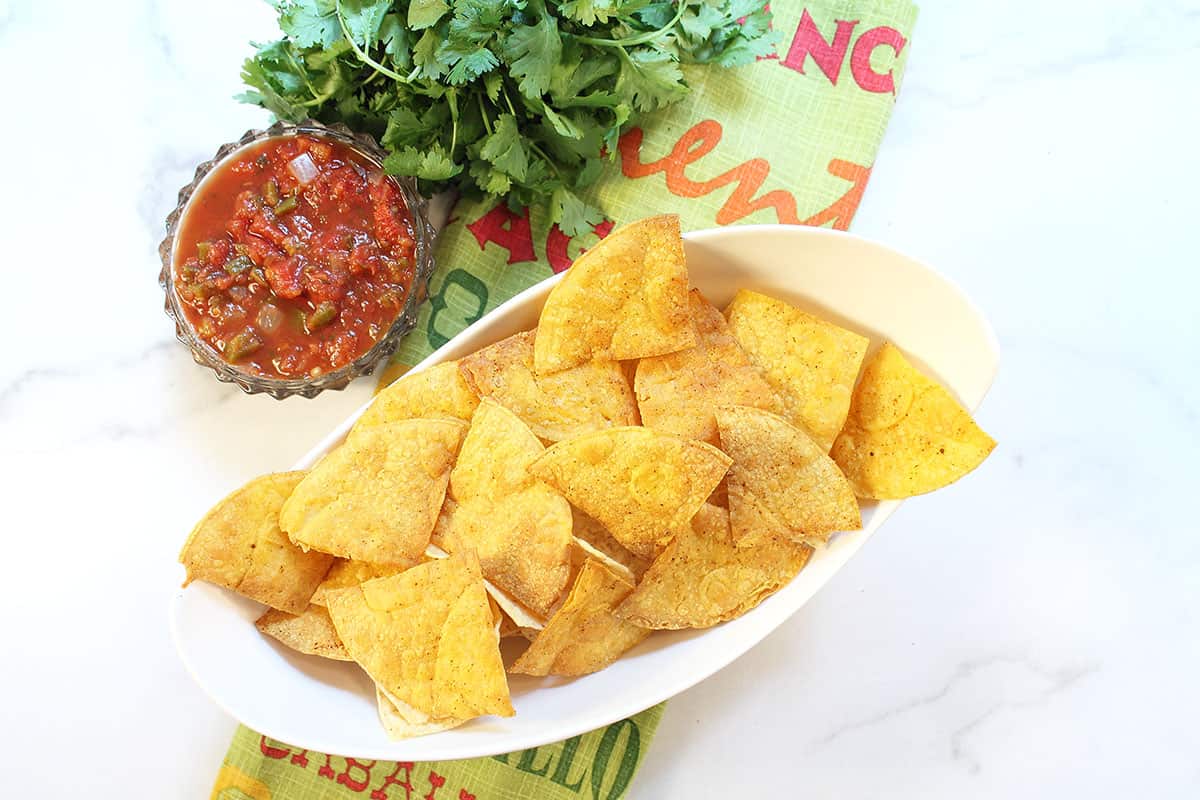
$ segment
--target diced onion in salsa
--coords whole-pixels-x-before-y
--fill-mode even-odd
[[[412,218],[398,186],[367,158],[341,142],[309,135],[271,138],[245,149],[208,175],[189,202],[176,240],[174,285],[191,328],[231,363],[264,377],[293,378],[316,376],[339,369],[365,353],[398,317],[412,286],[415,259]]]

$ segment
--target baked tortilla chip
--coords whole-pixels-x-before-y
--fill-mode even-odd
[[[477,408],[451,476],[446,502],[438,522],[435,544],[452,553],[465,548],[476,551],[485,578],[510,592],[521,603],[540,616],[544,616],[566,588],[569,575],[572,522],[571,508],[563,496],[529,473],[528,466],[546,450],[539,440],[514,413],[486,397]]]
[[[683,529],[720,481],[732,461],[728,456],[710,445],[638,427],[624,427],[586,435],[554,445],[530,465],[530,472],[560,491],[573,504],[601,523],[622,545],[640,557],[650,558],[678,532]]]
[[[286,646],[301,653],[337,660],[348,661],[353,660],[338,637],[327,610],[320,606],[311,604],[298,616],[274,609],[269,609],[254,623],[259,631],[274,638]]]
[[[513,673],[540,676],[550,675],[579,676],[596,672],[612,664],[624,653],[647,637],[651,631],[616,618],[612,612],[614,607],[634,590],[633,584],[594,559],[588,558],[582,567],[566,600],[509,670]]]
[[[730,333],[725,318],[694,288],[689,294],[689,307],[698,342],[694,347],[665,355],[643,358],[638,362],[635,380],[635,393],[643,425],[686,438],[700,440],[716,445],[718,440],[714,410],[720,406],[736,405],[773,408],[777,400],[773,389]]]
[[[627,549],[600,523],[583,512],[576,510],[573,513],[573,535],[578,546],[590,556],[598,560],[618,574],[635,583],[649,566],[649,561],[638,556]]]
[[[351,435],[366,428],[408,419],[423,418],[454,418],[466,421],[470,419],[478,402],[478,398],[459,374],[458,362],[452,361],[442,363],[415,373],[409,372],[378,393],[374,400],[352,427]]]
[[[852,487],[835,463],[811,437],[779,416],[761,409],[733,406],[716,411],[723,450],[734,459],[727,478],[729,508],[735,541],[742,544],[767,535],[817,546],[825,543],[834,531],[861,529],[861,512]]]
[[[740,290],[726,310],[730,331],[774,389],[779,399],[779,413],[809,434],[827,453],[845,421],[854,384],[869,342],[867,338],[808,314],[782,301],[747,290]]]
[[[498,645],[498,636],[477,560],[472,552],[466,551],[431,561],[392,576],[370,580],[358,586],[327,592],[327,603],[336,631],[353,659],[361,665],[402,711],[409,706],[432,721],[463,720],[491,713],[510,717],[513,713]]]
[[[328,591],[357,585],[374,578],[390,576],[416,565],[423,559],[406,564],[374,564],[366,562],[336,559],[322,581],[317,587],[310,600],[311,605],[326,607],[325,595]]]
[[[663,354],[691,347],[695,342],[687,308],[688,280],[677,215],[664,215],[645,219],[618,228],[577,259],[551,291],[540,315],[534,354],[535,370],[540,374],[554,373],[593,360],[623,360]]]
[[[185,586],[194,580],[202,580],[219,585],[274,608],[292,613],[302,613],[308,605],[310,598],[332,563],[332,558],[322,553],[305,552],[290,541],[279,525],[280,510],[289,495],[305,476],[305,472],[298,471],[260,476],[232,493],[211,509],[193,529],[180,554],[179,560],[186,568]]]
[[[739,547],[734,543],[728,513],[720,508],[706,504],[692,521],[690,528],[676,537],[650,567],[634,591],[614,612],[618,617],[640,626],[656,629],[704,628],[741,616],[788,583],[806,564],[812,552],[808,546],[770,537],[759,538],[752,547]]]
[[[279,526],[300,546],[349,559],[380,564],[410,564],[423,555],[443,500],[451,469],[467,424],[450,419],[415,419],[375,426],[359,431],[326,456],[305,476],[282,507]]]
[[[832,455],[860,497],[883,499],[899,499],[928,492],[946,486],[976,468],[991,452],[997,443],[977,426],[967,411],[942,386],[918,372],[894,345],[886,342],[867,364],[854,395],[847,423],[833,446]]]
[[[404,703],[381,688],[376,684],[377,707],[380,720],[390,739],[397,740],[427,735],[456,727],[468,721],[464,719],[433,719],[428,715]]]
[[[459,369],[473,391],[482,397],[489,397],[514,413],[541,439],[554,442],[597,430],[620,426],[636,425],[639,420],[633,392],[618,361],[590,361],[553,374],[539,375],[533,369],[535,331],[527,331],[510,337],[460,359]]]

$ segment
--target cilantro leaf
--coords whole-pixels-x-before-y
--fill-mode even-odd
[[[384,161],[384,170],[390,174],[411,175],[428,181],[442,181],[454,176],[462,171],[462,165],[455,164],[439,143],[423,151],[413,147],[402,147],[390,154]]]
[[[540,17],[535,25],[515,26],[503,43],[502,52],[512,74],[519,79],[518,86],[522,94],[529,98],[538,98],[546,92],[551,82],[553,69],[561,56],[562,42],[555,19],[546,12],[540,0],[530,0],[528,9]]]
[[[528,159],[522,143],[517,121],[513,114],[501,114],[496,122],[493,133],[487,136],[480,151],[480,156],[498,169],[521,182],[527,177]]]
[[[585,233],[604,220],[604,216],[601,211],[585,202],[569,189],[561,188],[551,194],[549,209],[551,223],[556,223],[567,236],[572,237]]]
[[[428,28],[437,22],[450,10],[448,5],[442,0],[413,0],[409,6],[407,17],[408,25],[413,31]]]
[[[299,0],[288,4],[281,9],[279,23],[282,30],[300,47],[329,47],[341,36],[340,26],[335,15],[335,0]]]
[[[670,104],[682,98],[687,91],[682,74],[677,63],[667,55],[653,50],[639,49],[628,53],[622,51],[620,69],[616,84],[617,91],[630,99],[632,104],[638,111],[647,112]]]
[[[350,34],[356,42],[365,47],[371,47],[378,41],[380,28],[391,5],[390,0],[338,0],[336,9]]]
[[[597,22],[605,23],[618,13],[612,0],[568,0],[562,3],[559,10],[566,17],[574,20],[586,26],[590,26]]]
[[[460,57],[447,75],[447,80],[451,85],[458,86],[471,81],[494,68],[500,62],[493,52],[485,47]]]

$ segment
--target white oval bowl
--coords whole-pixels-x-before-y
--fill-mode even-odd
[[[171,609],[172,632],[179,654],[196,681],[225,710],[246,725],[277,740],[319,752],[391,760],[442,760],[485,756],[543,745],[610,724],[680,693],[726,666],[794,614],[846,563],[900,504],[896,501],[864,503],[862,531],[836,535],[789,585],[740,618],[704,631],[657,632],[606,670],[576,680],[509,676],[515,717],[478,719],[450,731],[398,742],[389,740],[378,721],[372,684],[358,666],[295,653],[258,632],[253,624],[263,606],[201,581],[175,593]],[[926,373],[939,379],[971,410],[979,406],[998,368],[998,346],[988,323],[960,289],[927,267],[885,247],[841,232],[797,226],[759,225],[707,230],[684,235],[691,282],[722,308],[740,287],[757,290],[783,299],[870,337],[873,348],[886,339],[895,343]],[[512,334],[535,326],[547,294],[562,276],[553,276],[503,303],[414,368],[420,369],[465,355]],[[363,409],[359,409],[292,468],[306,468],[339,443]]]

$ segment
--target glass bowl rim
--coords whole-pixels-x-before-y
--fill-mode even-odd
[[[266,128],[247,130],[239,139],[222,145],[211,158],[198,165],[191,181],[178,191],[176,208],[166,217],[166,235],[159,245],[161,268],[158,281],[165,294],[164,311],[175,324],[177,340],[188,346],[195,362],[212,370],[218,381],[234,384],[248,394],[265,393],[279,400],[295,395],[311,398],[325,390],[342,390],[357,377],[371,374],[378,365],[394,353],[403,337],[415,327],[418,308],[426,300],[428,283],[434,270],[433,247],[436,234],[427,217],[427,202],[418,191],[415,180],[406,176],[387,175],[400,190],[412,219],[415,269],[413,279],[403,307],[390,326],[367,351],[346,365],[315,377],[275,378],[256,374],[225,361],[217,350],[198,336],[187,319],[174,285],[175,241],[191,200],[208,176],[243,149],[269,139],[307,134],[340,142],[382,168],[386,152],[367,134],[354,132],[342,123],[326,124],[310,118],[299,122],[278,121]]]

